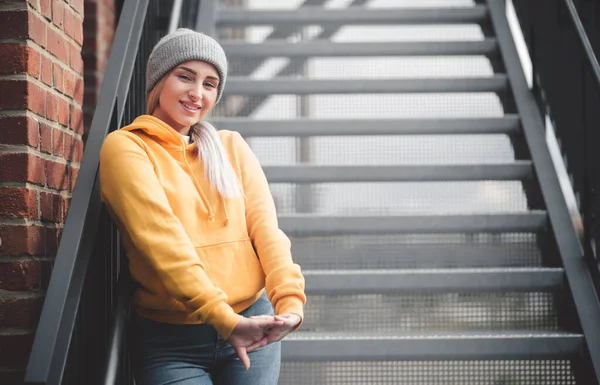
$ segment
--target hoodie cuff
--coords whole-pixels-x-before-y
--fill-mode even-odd
[[[294,330],[298,329],[303,323],[304,313],[303,311],[304,301],[299,298],[295,296],[290,296],[279,299],[276,305],[276,314],[278,315],[290,313],[296,314],[300,317],[300,321]]]
[[[242,317],[242,316],[234,312],[232,308],[227,303],[223,302],[221,304],[217,305],[215,309],[213,309],[210,319],[206,321],[212,325],[223,339],[227,340],[230,336],[232,332]]]

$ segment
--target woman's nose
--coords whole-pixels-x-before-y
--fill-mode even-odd
[[[190,99],[195,102],[202,99],[202,92],[197,90],[193,90],[192,88],[189,93]]]

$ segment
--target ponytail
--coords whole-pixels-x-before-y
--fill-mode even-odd
[[[239,181],[228,158],[214,125],[213,127],[209,122],[201,121],[190,128],[190,135],[193,141],[196,145],[197,156],[201,159],[204,165],[205,175],[209,182],[212,188],[216,189],[224,198],[239,198],[242,194],[242,189]]]

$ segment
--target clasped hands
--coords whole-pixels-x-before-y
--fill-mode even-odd
[[[229,337],[228,342],[232,345],[245,368],[249,370],[250,364],[248,353],[258,348],[266,345],[270,343],[279,341],[291,332],[298,325],[301,320],[297,314],[288,313],[274,316],[266,315],[254,316],[247,318],[245,317],[240,320]]]

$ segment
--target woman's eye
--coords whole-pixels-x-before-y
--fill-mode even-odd
[[[209,82],[205,82],[205,86],[212,88],[216,88],[214,84]]]
[[[179,78],[186,81],[190,81],[192,80],[191,77],[190,77],[186,75],[179,75]]]

